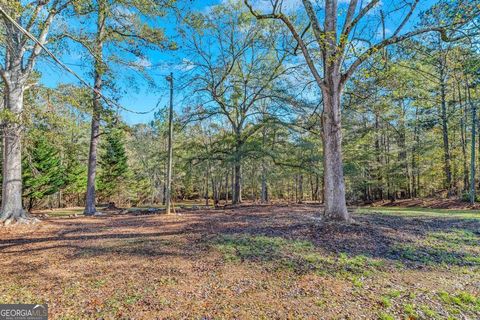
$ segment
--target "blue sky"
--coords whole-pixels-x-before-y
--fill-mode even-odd
[[[148,73],[157,85],[153,88],[147,85],[147,81],[134,73],[119,69],[115,71],[116,79],[122,79],[122,92],[118,95],[121,97],[119,101],[121,105],[128,109],[140,112],[150,110],[160,101],[159,106],[165,106],[168,102],[168,84],[164,77],[171,72],[178,76],[182,71],[182,62],[189,57],[181,50],[164,52],[158,51],[148,51],[146,60],[141,62],[148,66]],[[38,68],[42,73],[41,83],[53,88],[60,83],[79,83],[75,78],[59,68],[50,61],[45,59],[38,63]],[[82,58],[81,49],[71,45],[70,52],[61,56],[61,60],[91,83],[90,66]],[[122,111],[121,115],[126,122],[130,124],[148,122],[153,119],[153,112],[146,114],[136,114]],[[187,3],[189,8],[195,11],[207,11],[209,7],[225,0],[211,0],[203,1],[195,0],[191,2],[182,2]],[[175,27],[175,19],[171,17],[162,20],[161,27],[165,28],[168,36],[175,40],[176,36]],[[423,11],[431,6],[436,0],[422,0],[415,13]],[[391,20],[387,21],[387,30],[399,23],[396,19],[400,17],[391,16]],[[184,107],[180,105],[182,93],[177,90],[176,109],[180,110]],[[285,0],[292,8],[301,4],[301,0]],[[268,4],[268,0],[258,0],[255,5],[260,9]],[[135,81],[126,80],[126,75],[130,76]],[[382,1],[382,6],[388,6],[387,1]],[[345,6],[346,0],[338,1]],[[404,29],[412,28],[412,24]]]

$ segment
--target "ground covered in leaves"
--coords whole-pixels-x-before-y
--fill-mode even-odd
[[[391,208],[381,211],[377,208],[357,210],[354,224],[325,224],[315,216],[320,209],[312,205],[286,206],[254,206],[217,210],[182,210],[180,215],[168,216],[157,214],[127,214],[90,217],[75,216],[56,218],[51,216],[34,226],[5,227],[0,230],[0,303],[48,303],[51,319],[480,319],[480,216],[479,212]]]

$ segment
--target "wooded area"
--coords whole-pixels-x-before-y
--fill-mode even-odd
[[[480,120],[480,2],[473,0],[257,0],[188,1],[174,0],[0,0],[0,52],[2,148],[1,225],[8,226],[0,251],[11,246],[23,246],[20,237],[31,237],[24,227],[48,234],[71,228],[65,216],[78,217],[84,233],[95,218],[110,227],[137,226],[141,242],[150,227],[129,217],[164,226],[165,221],[180,221],[172,232],[186,233],[167,241],[213,249],[238,262],[289,259],[291,249],[295,261],[290,266],[295,274],[329,267],[347,272],[357,263],[333,256],[339,254],[368,256],[361,266],[383,273],[371,258],[432,266],[417,255],[397,248],[426,234],[430,221],[437,232],[455,232],[463,248],[452,261],[428,250],[435,267],[432,276],[446,264],[478,272],[478,215],[444,223],[425,220],[418,230],[399,230],[397,245],[372,249],[341,242],[342,234],[392,244],[381,223],[392,229],[397,218],[407,229],[412,222],[408,218],[354,210],[363,206],[418,206],[431,200],[446,208],[475,209],[480,196]],[[469,302],[462,301],[463,320],[479,314],[478,287]],[[330,235],[337,248],[319,245],[320,231]],[[245,318],[276,317],[262,309],[243,314]],[[207,245],[188,233],[197,226],[209,241]],[[279,318],[312,318],[312,313],[275,314]],[[168,311],[166,318],[199,316]],[[232,317],[217,310],[205,318]],[[123,249],[101,254],[133,254],[122,245]],[[367,313],[356,316],[380,316],[369,304]],[[431,319],[426,311],[417,311],[415,318]],[[211,240],[214,227],[225,237]],[[230,224],[241,236],[228,234],[226,225]],[[151,213],[167,213],[166,217],[141,217]],[[112,316],[108,314],[84,314],[83,318]],[[294,230],[296,213],[303,233]],[[178,247],[179,255],[189,255],[187,247]],[[332,262],[316,256],[320,249]],[[454,314],[437,310],[439,318]],[[179,215],[191,213],[193,221]],[[245,225],[238,225],[240,217],[245,217]],[[283,207],[292,208],[291,218]],[[455,273],[461,283],[469,282]],[[277,213],[282,221],[273,223]],[[441,211],[431,219],[441,219]],[[56,313],[68,318],[69,312]],[[201,229],[212,223],[212,229]]]
[[[458,197],[466,200],[475,193],[477,159],[475,135],[479,84],[478,23],[478,3],[465,1],[433,3],[419,18],[414,18],[419,1],[398,4],[402,19],[374,1],[363,6],[355,0],[346,5],[326,1],[324,23],[319,20],[317,6],[308,1],[292,6],[277,0],[269,10],[263,2],[261,12],[247,1],[213,6],[207,12],[178,13],[178,4],[169,1],[150,6],[149,2],[45,1],[28,5],[9,1],[3,5],[3,65],[5,158],[3,164],[2,220],[24,217],[23,208],[85,206],[85,214],[95,214],[95,202],[132,206],[164,203],[168,166],[168,110],[158,106],[153,122],[138,124],[126,124],[118,113],[124,109],[116,98],[106,98],[125,88],[125,84],[114,80],[123,72],[142,73],[146,84],[159,86],[149,73],[150,65],[142,63],[152,51],[178,50],[185,55],[176,74],[175,91],[172,196],[175,201],[204,198],[218,204],[220,200],[227,202],[285,200],[299,202],[310,200],[325,203],[325,215],[342,220],[349,220],[345,204],[427,196]],[[78,86],[71,82],[48,87],[41,84],[41,69],[34,68],[46,45],[51,47],[52,55],[61,56],[63,50],[83,50],[81,58],[91,79],[81,79],[93,87]],[[178,34],[166,35],[164,28],[153,27],[149,21],[162,21],[168,14],[176,17]],[[53,61],[56,72],[63,75],[67,72]],[[291,15],[302,6],[305,12],[297,16]]]

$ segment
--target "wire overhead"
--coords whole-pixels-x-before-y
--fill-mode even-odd
[[[19,24],[0,6],[0,13],[14,26],[21,32],[38,45],[60,66],[69,73],[76,77],[83,85],[90,89],[95,93],[99,95],[109,106],[118,108],[127,112],[135,114],[148,114],[156,110],[160,103],[160,99],[157,103],[153,108],[147,111],[135,111],[124,107],[113,100],[105,96],[98,90],[93,87],[85,80],[78,74],[70,68],[59,59],[43,44],[33,35]]]

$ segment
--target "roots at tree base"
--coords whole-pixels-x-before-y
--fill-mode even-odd
[[[1,213],[0,218],[0,224],[6,225],[17,224],[34,224],[40,221],[40,220],[36,218],[31,216],[24,210],[22,209],[18,209],[20,210],[14,210],[3,212]]]
[[[322,216],[325,221],[336,222],[343,222],[350,223],[354,222],[353,218],[351,217],[351,213],[347,212],[348,213],[343,213],[339,214],[334,212],[335,213],[329,212],[330,213],[323,212]]]

